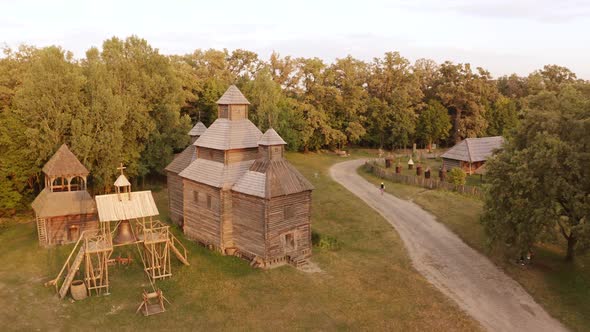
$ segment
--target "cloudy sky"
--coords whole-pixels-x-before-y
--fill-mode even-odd
[[[330,61],[349,54],[367,61],[388,51],[398,51],[412,61],[421,58],[430,58],[438,61],[468,62],[475,66],[482,66],[496,76],[513,73],[524,75],[547,64],[558,64],[569,68],[585,79],[590,79],[590,0],[397,0],[383,1],[379,0],[333,1],[329,0],[265,1],[206,0],[201,2],[184,0],[134,1],[117,0],[79,1],[8,1],[0,0],[0,42],[14,48],[22,43],[39,46],[60,45],[82,58],[89,47],[101,45],[102,41],[113,36],[124,37],[134,34],[146,39],[163,53],[188,53],[198,48],[242,48],[258,52],[265,60],[273,50],[283,55],[318,57]]]

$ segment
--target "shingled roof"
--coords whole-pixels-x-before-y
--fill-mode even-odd
[[[287,144],[273,128],[269,128],[262,136],[258,142],[259,145],[269,146],[272,145],[285,145]]]
[[[442,155],[441,157],[446,159],[461,160],[459,161],[473,162],[484,161],[493,154],[494,150],[501,148],[504,141],[503,136],[493,136],[495,137],[473,138],[468,138],[457,144]]]
[[[42,218],[73,215],[88,214],[92,214],[96,212],[96,206],[94,201],[88,192],[84,190],[80,191],[51,192],[48,188],[44,188],[32,203],[32,207],[38,217]]]
[[[175,156],[172,162],[166,166],[165,170],[171,172],[178,174],[190,165],[196,158],[196,147],[190,144],[187,148]]]
[[[189,136],[201,136],[207,129],[207,128],[203,123],[199,121],[195,125],[188,133]]]
[[[66,144],[62,144],[62,145],[44,166],[42,170],[46,175],[51,176],[80,175],[87,175],[90,173],[87,169],[77,158],[70,150]]]
[[[247,172],[250,167],[254,162],[254,160],[239,162],[226,165],[222,163],[204,159],[197,159],[181,172],[179,174],[181,177],[218,188],[230,189],[243,174]]]
[[[258,142],[262,135],[261,131],[248,119],[235,120],[231,120],[223,118],[219,118],[195,141],[194,145],[201,147],[223,150],[246,148],[258,147]]]
[[[230,105],[234,104],[241,105],[250,105],[250,103],[241,92],[235,85],[231,85],[217,102],[217,104],[224,105]]]
[[[290,164],[285,160],[275,160],[257,159],[249,169],[236,183],[232,189],[233,191],[268,199],[279,196],[283,196],[313,190],[313,185]]]

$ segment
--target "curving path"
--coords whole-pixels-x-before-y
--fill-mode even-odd
[[[506,275],[484,256],[467,245],[457,236],[436,220],[433,216],[411,201],[403,200],[389,194],[381,195],[376,187],[357,174],[357,168],[363,164],[365,160],[352,160],[333,165],[330,170],[331,177],[356,195],[381,214],[396,229],[406,246],[415,268],[440,290],[456,302],[460,307],[477,320],[489,331],[566,331],[564,326],[546,313],[518,283]]]

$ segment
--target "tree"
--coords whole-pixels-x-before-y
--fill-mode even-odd
[[[431,150],[431,146],[433,142],[447,138],[449,134],[449,131],[452,127],[448,113],[448,110],[439,102],[435,100],[429,101],[428,106],[419,116],[417,127],[417,134],[427,143],[429,152]]]
[[[482,222],[492,243],[506,243],[521,253],[526,252],[536,242],[549,241],[560,236],[566,241],[566,260],[572,261],[576,253],[587,249],[590,244],[590,195],[590,138],[587,134],[590,130],[590,98],[571,85],[563,87],[559,94],[553,92],[544,92],[535,97],[551,101],[552,108],[529,108],[523,121],[514,134],[505,144],[502,152],[489,160],[486,166],[489,185]]]
[[[487,132],[488,135],[493,136],[507,135],[510,130],[516,127],[518,120],[518,108],[517,101],[503,96],[499,96],[490,109],[486,113],[486,118],[488,123]]]
[[[487,128],[487,122],[485,118],[486,111],[495,99],[497,94],[497,87],[492,83],[490,73],[481,68],[477,68],[477,72],[472,71],[470,64],[454,64],[447,61],[440,66],[440,71],[441,75],[436,87],[437,95],[440,99],[443,105],[451,111],[453,124],[453,139],[457,144],[462,138],[484,136]]]
[[[460,168],[452,168],[448,173],[447,178],[447,182],[448,182],[456,186],[461,186],[465,185],[466,181],[466,173]]]

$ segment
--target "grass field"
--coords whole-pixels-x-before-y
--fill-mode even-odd
[[[438,221],[442,222],[472,247],[485,254],[489,257],[509,275],[519,282],[549,313],[575,331],[590,331],[590,255],[578,257],[574,264],[569,264],[563,261],[564,254],[563,247],[549,246],[537,247],[535,251],[536,255],[533,264],[525,267],[512,263],[515,257],[507,257],[505,253],[498,250],[490,251],[486,243],[486,239],[483,228],[479,222],[479,218],[483,205],[480,200],[451,192],[439,190],[426,190],[422,188],[398,184],[389,181],[385,181],[387,191],[403,199],[410,199],[435,215]],[[377,184],[383,180],[360,168],[359,173],[368,180]]]
[[[53,288],[44,288],[43,283],[55,277],[68,254],[71,246],[48,249],[38,248],[34,223],[7,222],[0,229],[0,320],[3,330],[162,330],[395,330],[412,331],[435,330],[446,331],[479,330],[479,326],[414,270],[399,237],[387,222],[365,204],[330,179],[327,172],[328,166],[343,159],[330,155],[308,154],[289,154],[289,159],[314,184],[312,229],[321,237],[336,239],[340,245],[340,250],[314,249],[313,260],[323,272],[308,274],[287,266],[271,270],[252,269],[247,262],[233,257],[224,257],[188,241],[183,241],[189,250],[191,266],[186,267],[173,260],[173,278],[157,284],[172,303],[166,313],[146,318],[135,313],[142,290],[151,288],[137,261],[129,267],[112,268],[111,276],[111,295],[94,297],[78,302],[57,299]],[[163,220],[167,219],[167,197],[165,189],[154,193]]]

